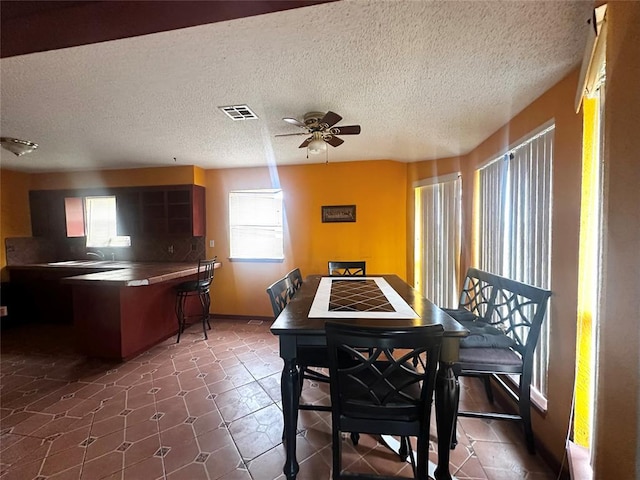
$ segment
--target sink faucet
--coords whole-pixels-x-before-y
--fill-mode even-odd
[[[87,251],[86,253],[87,257],[93,257],[97,258],[101,260],[104,260],[105,257],[103,252],[102,252],[98,250],[96,251]]]

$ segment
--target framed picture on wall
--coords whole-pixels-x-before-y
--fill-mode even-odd
[[[322,223],[347,222],[356,222],[356,205],[337,205],[335,206],[322,206]]]

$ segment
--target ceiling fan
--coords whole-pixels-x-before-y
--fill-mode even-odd
[[[358,135],[362,129],[359,125],[341,126],[335,126],[343,117],[333,112],[329,111],[325,114],[318,112],[309,112],[304,115],[303,122],[293,118],[283,118],[284,121],[291,124],[306,130],[305,132],[275,135],[276,137],[300,135],[310,135],[298,148],[308,148],[308,152],[314,154],[326,151],[326,144],[336,147],[345,142],[337,135]]]

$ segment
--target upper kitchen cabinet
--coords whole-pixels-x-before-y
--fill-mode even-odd
[[[43,190],[41,191],[30,191],[29,195],[32,235],[36,237],[41,237],[58,238],[66,236],[65,195],[61,192],[50,190]]]
[[[205,235],[205,187],[193,185],[152,186],[150,187],[122,187],[101,189],[29,191],[30,200],[32,231],[33,236],[54,237],[78,236],[69,230],[69,225],[77,226],[85,221],[83,209],[69,207],[76,207],[79,199],[80,206],[87,196],[115,196],[116,204],[117,235],[149,237],[154,236],[191,236],[196,237]]]
[[[117,234],[121,236],[134,236],[140,234],[140,225],[139,225],[141,214],[140,198],[141,192],[137,189],[118,189],[115,195],[116,201]]]
[[[159,235],[180,236],[205,236],[205,202],[204,187],[193,185],[181,185],[179,186],[151,187],[136,189],[138,197],[133,197],[133,191],[127,192],[127,197],[122,199],[117,195],[119,222],[122,231],[118,234],[128,235],[155,236]]]

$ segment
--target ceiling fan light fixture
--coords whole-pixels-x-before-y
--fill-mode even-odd
[[[7,150],[13,153],[17,156],[21,156],[25,154],[29,153],[39,147],[36,143],[30,141],[7,137],[0,137],[0,145]]]
[[[327,145],[320,132],[313,132],[313,139],[308,145],[308,152],[311,154],[319,154],[325,152],[327,149]]]

